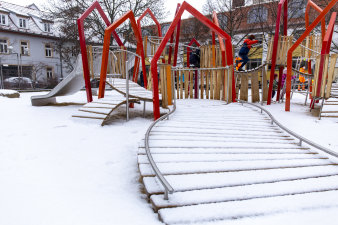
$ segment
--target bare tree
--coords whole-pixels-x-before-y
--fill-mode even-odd
[[[75,47],[75,51],[79,52],[78,31],[76,21],[83,12],[92,4],[93,0],[54,0],[47,9],[53,17],[54,21],[57,21],[55,25],[57,28],[61,38],[61,44],[65,43],[69,43]],[[150,8],[159,21],[166,17],[164,9],[164,0],[100,0],[99,2],[110,21],[114,22],[129,10],[132,10],[135,16],[136,17],[140,16],[146,8]],[[106,26],[104,22],[97,11],[95,9],[85,21],[84,24],[86,39],[87,43],[102,43]],[[129,21],[125,21],[116,31],[119,35],[124,43],[128,42],[132,42],[135,38]],[[62,58],[65,59],[70,58],[69,53],[74,54],[74,48],[72,49],[62,49]],[[143,23],[144,24],[150,21],[146,19]]]

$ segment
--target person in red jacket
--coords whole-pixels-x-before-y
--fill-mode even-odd
[[[251,44],[252,45],[259,42],[258,40],[255,40],[255,36],[253,35],[249,35],[247,39],[245,39],[243,45],[240,50],[238,55],[243,59],[236,62],[236,64],[242,62],[242,64],[238,69],[238,71],[243,71],[243,68],[247,63],[249,61],[248,54],[251,48]]]

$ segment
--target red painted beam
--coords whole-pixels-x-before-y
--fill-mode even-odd
[[[278,43],[280,27],[281,15],[283,5],[284,7],[284,22],[287,22],[287,0],[281,0],[278,5],[277,16],[275,31],[274,38],[272,53],[271,62],[270,76],[270,80],[268,92],[267,105],[270,105],[271,103],[272,93],[273,83],[275,72],[275,71],[277,56]],[[283,29],[284,35],[287,35],[287,24],[284,24],[284,31]],[[279,90],[281,85],[279,81]]]

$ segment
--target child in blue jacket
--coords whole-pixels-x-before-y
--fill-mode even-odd
[[[249,61],[248,54],[251,48],[251,44],[252,45],[259,42],[258,40],[254,40],[255,38],[255,36],[250,34],[248,38],[244,40],[243,46],[241,48],[239,52],[239,57],[240,57],[243,59],[238,61],[237,60],[236,64],[242,62],[242,64],[238,69],[238,71],[243,71],[243,68],[247,63]]]

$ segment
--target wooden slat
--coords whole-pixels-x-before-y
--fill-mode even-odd
[[[242,74],[241,76],[241,80],[240,95],[240,99],[246,101],[248,101],[248,74]]]
[[[329,70],[328,71],[328,76],[326,92],[325,97],[326,99],[330,97],[331,89],[334,76],[334,72],[337,59],[338,55],[338,54],[333,54],[331,57]]]
[[[184,98],[186,99],[188,98],[189,90],[188,91],[189,87],[189,71],[184,71]]]
[[[209,88],[210,90],[209,84],[210,76],[209,78],[210,73],[209,72],[211,71],[205,71],[206,79],[206,99],[209,99],[209,92],[210,94]]]
[[[259,87],[258,76],[258,72],[256,71],[252,73],[251,74],[251,88],[252,102],[259,102],[260,98],[259,93]]]
[[[190,83],[189,88],[189,96],[192,100],[193,96],[193,81],[194,71],[189,71],[189,85]]]
[[[172,86],[171,69],[171,65],[167,65],[165,66],[166,74],[166,79],[167,97],[168,103],[166,104],[171,105],[172,105]]]

